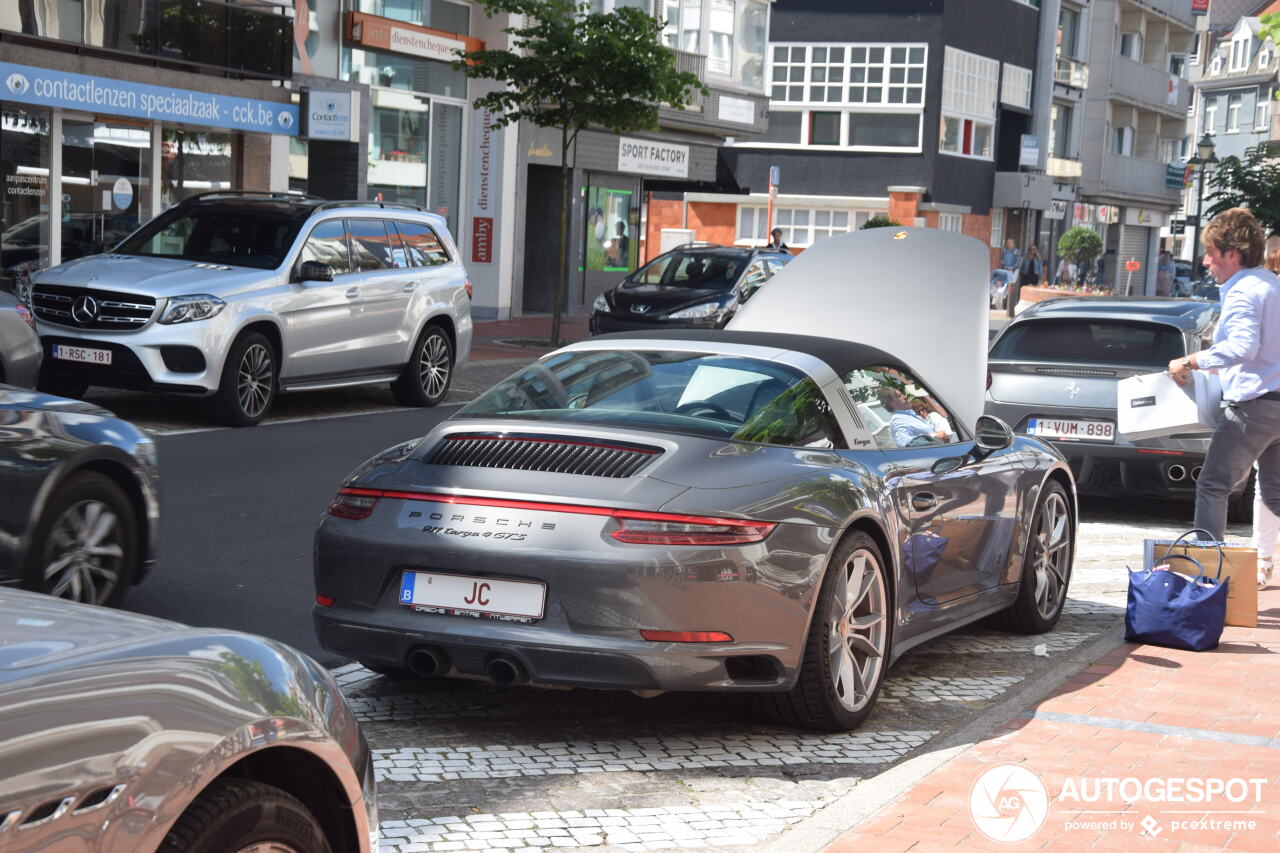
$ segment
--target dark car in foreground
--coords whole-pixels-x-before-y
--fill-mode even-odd
[[[1129,440],[1116,432],[1116,382],[1126,377],[1165,370],[1169,361],[1208,346],[1221,309],[1218,303],[1189,299],[1150,297],[1055,298],[1038,303],[1017,316],[991,343],[989,364],[993,380],[987,394],[986,411],[1010,424],[1017,433],[1037,436],[1053,444],[1069,460],[1081,495],[1192,498],[1208,444],[1207,436]],[[1242,486],[1229,505],[1233,521],[1247,521],[1251,515],[1252,486]]]
[[[316,628],[322,645],[383,672],[487,677],[495,682],[656,691],[731,691],[746,694],[765,717],[785,724],[832,730],[854,727],[869,714],[888,666],[909,647],[997,612],[1012,629],[1034,633],[1051,629],[1061,613],[1074,556],[1075,500],[1071,474],[1058,452],[979,414],[985,369],[987,253],[979,241],[933,229],[861,231],[823,241],[787,266],[787,289],[765,288],[725,331],[632,332],[589,339],[548,355],[507,379],[430,432],[370,459],[343,482],[316,534]],[[880,349],[908,329],[927,332],[938,349],[899,354]],[[862,300],[895,270],[902,304]],[[944,269],[952,278],[948,294],[924,303]],[[910,402],[937,416],[934,425],[906,413]],[[860,306],[865,324],[847,323],[851,307]],[[839,338],[838,333],[869,338],[876,346]],[[853,279],[841,273],[856,266],[866,275]]]
[[[627,277],[617,286],[596,298],[589,320],[590,334],[635,330],[656,330],[682,328],[722,328],[757,290],[768,282],[793,256],[786,252],[735,247],[690,245],[677,248],[658,257]]]
[[[143,431],[95,405],[0,384],[0,586],[15,586],[93,604],[119,605],[129,586],[141,582],[154,561],[158,544],[159,518],[155,443]]]
[[[13,590],[0,590],[0,848],[10,853],[61,851],[157,853],[363,853],[377,848],[377,814],[371,753],[354,717],[331,676],[312,659],[278,642],[235,632],[204,629]]]

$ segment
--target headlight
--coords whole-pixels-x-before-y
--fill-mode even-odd
[[[163,324],[175,324],[209,319],[219,313],[225,306],[225,302],[211,295],[205,294],[197,294],[170,298],[165,311],[158,321]]]
[[[593,311],[602,312],[610,312],[610,306],[604,294],[600,294],[596,298],[593,304]]]
[[[671,313],[665,316],[671,319],[692,319],[705,318],[718,313],[722,310],[722,306],[716,303],[712,302],[697,305]]]

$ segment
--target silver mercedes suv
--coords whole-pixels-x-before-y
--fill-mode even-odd
[[[41,388],[77,398],[91,385],[178,393],[209,398],[215,419],[235,427],[257,424],[269,411],[278,392],[389,382],[396,399],[407,406],[433,406],[445,397],[455,366],[466,359],[472,342],[471,285],[443,218],[412,206],[373,201],[330,201],[292,194],[223,191],[189,198],[142,226],[109,252],[68,262],[33,275],[30,300],[44,348]]]

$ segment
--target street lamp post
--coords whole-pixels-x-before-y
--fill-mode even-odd
[[[1202,267],[1198,260],[1200,254],[1200,242],[1199,238],[1203,213],[1204,187],[1206,173],[1211,172],[1219,162],[1214,151],[1214,144],[1207,130],[1198,143],[1196,154],[1187,161],[1189,165],[1196,166],[1199,173],[1197,193],[1197,210],[1195,226],[1193,232],[1192,267],[1196,282],[1203,277]]]

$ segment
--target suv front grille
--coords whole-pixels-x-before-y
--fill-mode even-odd
[[[140,328],[148,322],[157,305],[154,297],[75,286],[36,284],[32,291],[32,309],[38,320],[72,328],[99,330],[130,330]]]
[[[511,469],[620,478],[630,477],[648,462],[663,452],[659,448],[588,438],[479,434],[447,436],[428,460],[426,464]]]

